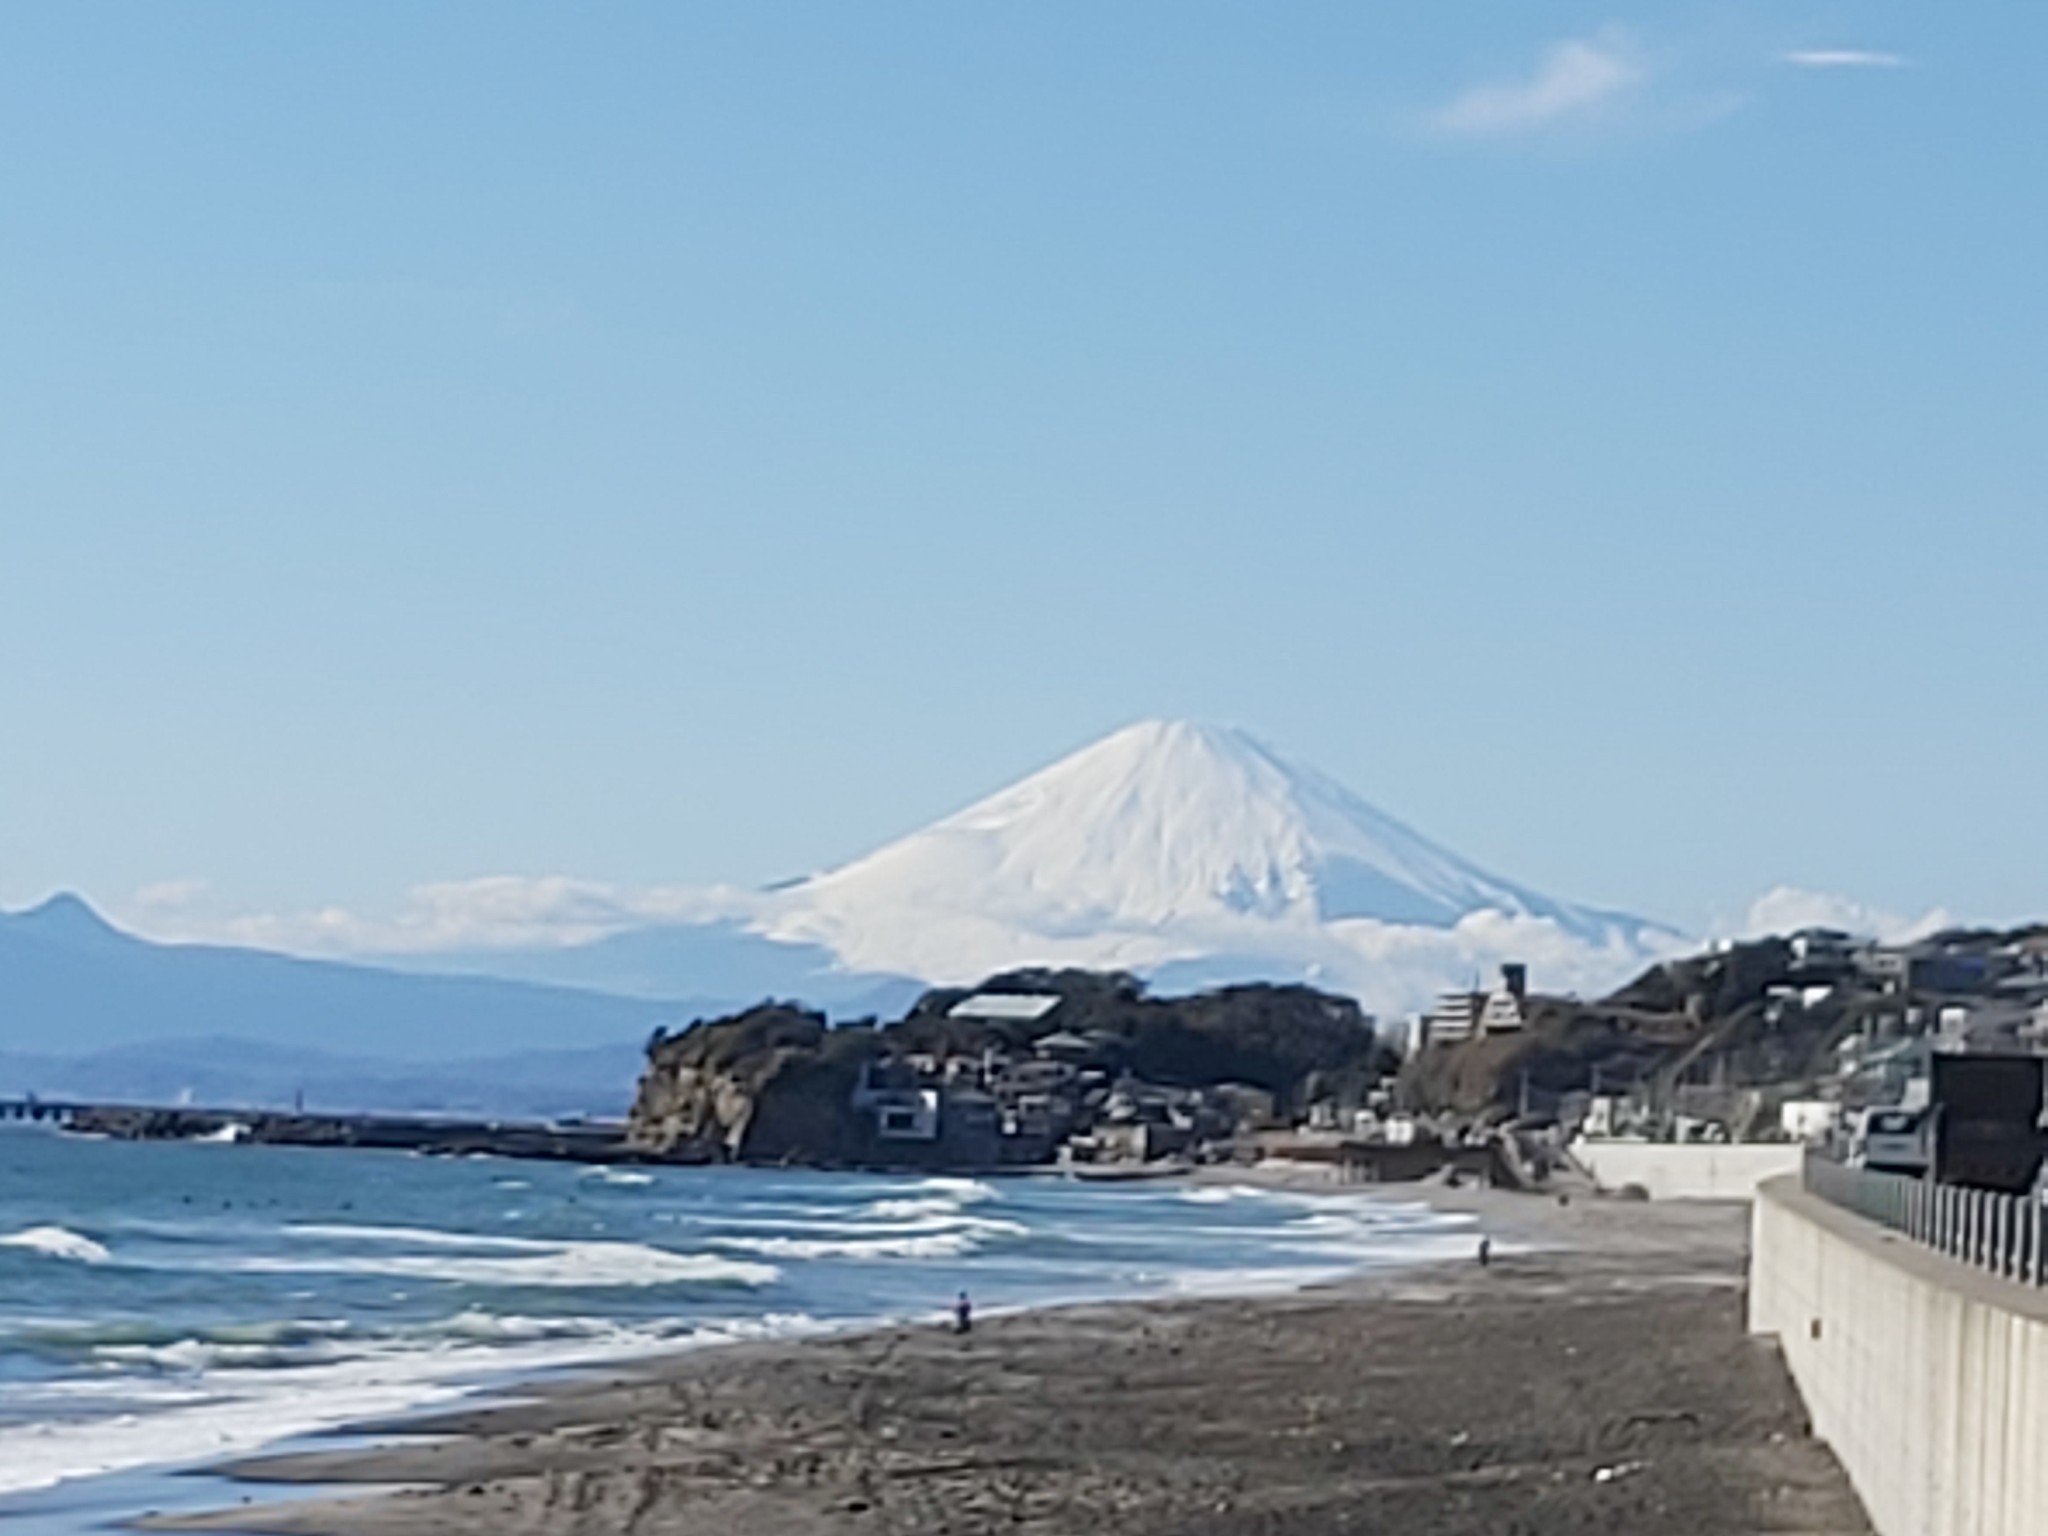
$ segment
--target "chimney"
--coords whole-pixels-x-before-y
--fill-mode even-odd
[[[1500,970],[1503,987],[1518,1001],[1526,1000],[1527,968],[1524,963],[1512,962],[1502,964]]]

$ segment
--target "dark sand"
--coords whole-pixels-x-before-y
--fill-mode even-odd
[[[1526,1197],[1440,1191],[1436,1202],[1472,1210],[1497,1240],[1573,1245],[1449,1267],[1397,1272],[1291,1296],[1065,1309],[987,1321],[963,1338],[935,1328],[706,1351],[541,1391],[528,1402],[419,1420],[390,1448],[259,1459],[236,1470],[256,1479],[417,1485],[407,1490],[161,1521],[156,1528],[261,1531],[287,1536],[615,1536],[619,1533],[914,1533],[918,1536],[1378,1532],[1415,1536],[1714,1536],[1769,1532],[1845,1536],[1870,1529],[1832,1456],[1805,1435],[1801,1407],[1772,1346],[1742,1332],[1743,1209],[1578,1201],[1569,1210]]]

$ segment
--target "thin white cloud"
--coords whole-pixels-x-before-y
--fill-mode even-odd
[[[653,923],[714,921],[749,914],[759,897],[727,888],[625,887],[561,876],[529,877],[502,876],[419,885],[409,890],[395,914],[374,917],[337,906],[297,913],[229,915],[204,908],[195,888],[186,900],[164,900],[159,890],[140,892],[119,915],[126,925],[155,940],[245,945],[303,955],[337,957],[573,946]]]
[[[1830,928],[1887,942],[1908,942],[1956,925],[1954,915],[1938,906],[1915,918],[1872,907],[1848,897],[1780,885],[1755,900],[1734,937],[1755,938],[1787,935],[1806,928]]]
[[[1545,49],[1532,74],[1518,81],[1472,86],[1431,114],[1431,125],[1441,132],[1458,136],[1493,137],[1524,134],[1591,117],[1643,85],[1649,72],[1629,35],[1610,28],[1591,37],[1559,41]]]
[[[203,901],[208,892],[208,883],[200,879],[176,879],[158,882],[144,887],[134,893],[132,900],[134,905],[155,912],[177,911],[194,907]]]
[[[1896,69],[1904,66],[1907,61],[1903,56],[1890,52],[1855,49],[1812,49],[1791,51],[1780,56],[1780,62],[1807,69]]]

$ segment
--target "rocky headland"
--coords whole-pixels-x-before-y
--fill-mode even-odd
[[[1244,1126],[1285,1120],[1312,1101],[1364,1097],[1394,1068],[1395,1059],[1355,1002],[1300,986],[1246,985],[1175,998],[1152,997],[1134,977],[1113,973],[1028,970],[996,975],[979,988],[930,990],[900,1021],[839,1024],[795,1004],[772,1003],[653,1038],[629,1121],[632,1142],[650,1155],[822,1166],[987,1168],[1044,1164],[1077,1147],[1139,1162],[1227,1139]]]

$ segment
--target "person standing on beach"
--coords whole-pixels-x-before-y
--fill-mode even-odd
[[[971,1331],[972,1323],[972,1306],[968,1291],[962,1290],[958,1294],[954,1308],[954,1331],[958,1334],[965,1334]]]

